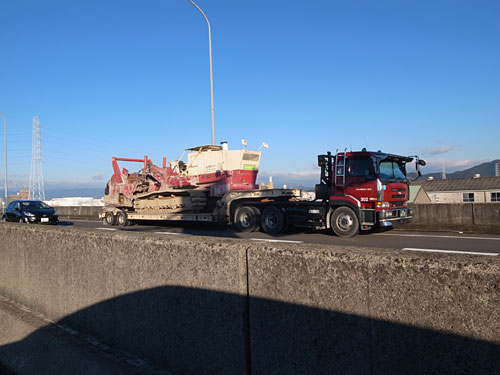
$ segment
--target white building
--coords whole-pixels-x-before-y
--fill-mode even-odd
[[[472,178],[437,180],[431,180],[421,181],[420,184],[429,197],[432,203],[481,203],[500,202],[500,177],[478,177]]]

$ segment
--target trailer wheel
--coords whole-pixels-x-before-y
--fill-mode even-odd
[[[257,208],[248,206],[241,206],[236,210],[234,218],[234,222],[236,226],[240,231],[245,232],[252,232],[258,230],[259,226],[260,218],[260,212]]]
[[[106,212],[104,217],[103,222],[105,225],[109,225],[111,226],[116,224],[116,216],[111,212]]]
[[[331,216],[331,227],[336,235],[340,237],[352,237],[356,235],[359,231],[359,222],[358,218],[356,214],[351,208],[347,207],[340,207],[335,210]]]
[[[126,226],[130,225],[130,221],[129,221],[126,213],[124,212],[119,212],[116,217],[117,224],[121,226]]]
[[[264,209],[261,218],[261,225],[264,231],[269,234],[277,234],[283,231],[286,227],[286,222],[285,217],[282,211],[278,207],[272,206]]]

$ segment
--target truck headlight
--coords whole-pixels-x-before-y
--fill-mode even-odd
[[[390,205],[390,203],[388,202],[384,202],[378,201],[377,204],[378,207],[384,208],[388,208]]]

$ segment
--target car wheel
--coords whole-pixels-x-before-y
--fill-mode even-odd
[[[359,231],[359,222],[358,218],[356,214],[351,208],[347,207],[340,207],[335,210],[331,216],[331,222],[330,220],[331,227],[335,234],[340,237],[352,237],[356,235]]]

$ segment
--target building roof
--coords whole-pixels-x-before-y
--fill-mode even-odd
[[[417,180],[411,184],[414,186],[419,185],[427,192],[450,191],[475,191],[500,190],[500,177],[481,177],[477,178],[449,179],[421,180]]]

